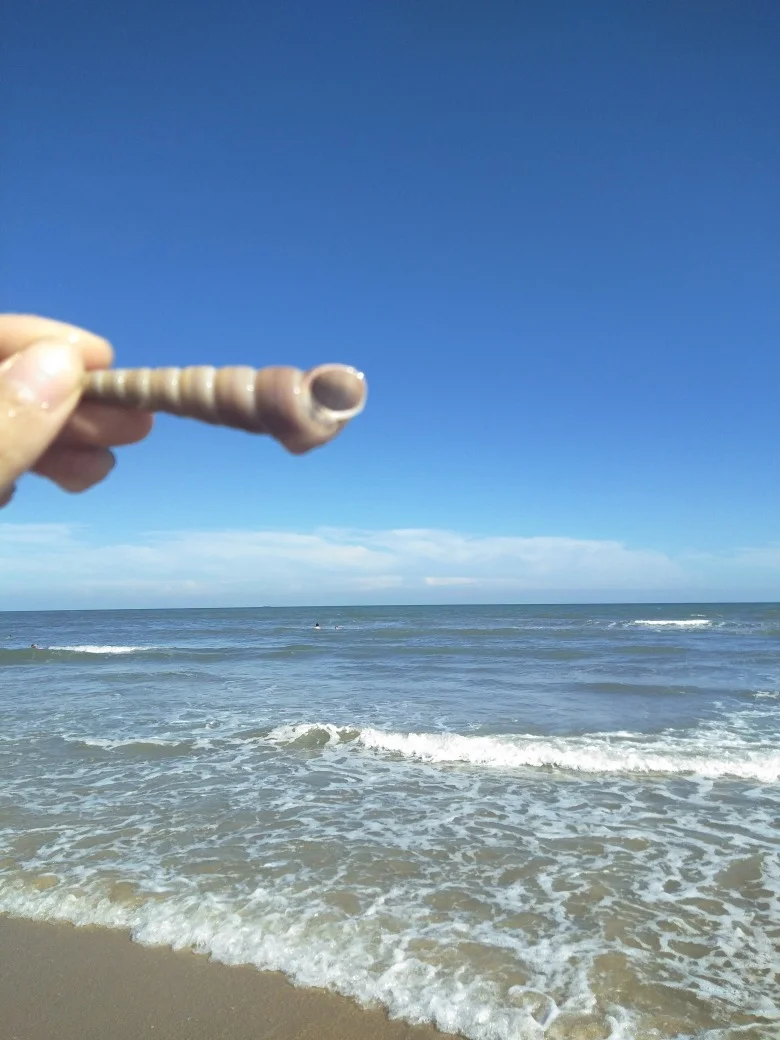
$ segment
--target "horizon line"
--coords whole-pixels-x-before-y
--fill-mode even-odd
[[[755,606],[780,605],[780,599],[754,600],[728,600],[719,599],[681,601],[671,600],[531,602],[506,603],[498,602],[453,603],[335,604],[256,605],[252,606],[195,606],[103,607],[41,608],[0,608],[0,613],[59,613],[173,611],[218,610],[252,611],[257,610],[302,610],[387,609],[438,609],[443,608],[464,609],[476,607],[617,607],[640,606]]]

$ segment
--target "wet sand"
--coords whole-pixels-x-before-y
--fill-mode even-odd
[[[294,988],[282,975],[215,963],[195,953],[138,946],[121,932],[0,917],[0,1040],[198,1040],[443,1040],[444,1035],[429,1027],[415,1027],[389,1020],[382,1010],[363,1010],[347,999],[321,991]]]

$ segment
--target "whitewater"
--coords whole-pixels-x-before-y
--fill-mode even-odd
[[[408,1020],[478,1040],[672,1040],[762,1040],[780,1034],[780,866],[780,609],[774,605],[704,605],[623,607],[335,608],[331,610],[142,611],[4,614],[8,636],[0,646],[0,911],[22,917],[123,929],[141,943],[193,949],[220,961],[283,971],[298,985],[325,987]]]

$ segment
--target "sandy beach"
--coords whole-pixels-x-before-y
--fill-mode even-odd
[[[135,945],[126,934],[93,928],[80,928],[2,917],[0,925],[0,1040],[137,1040],[148,1037],[157,1040],[413,1040],[432,1040],[443,1035],[431,1028],[411,1026],[389,1020],[381,1010],[363,1010],[348,1000],[322,991],[296,989],[280,974],[218,964],[198,954]]]

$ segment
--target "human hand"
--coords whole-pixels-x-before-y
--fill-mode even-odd
[[[153,423],[151,414],[94,403],[79,403],[83,371],[111,366],[114,351],[106,340],[83,329],[49,319],[24,315],[0,315],[0,507],[8,504],[14,492],[16,479],[28,470],[48,478],[68,492],[85,491],[106,477],[116,463],[110,447],[135,443],[147,435]]]

